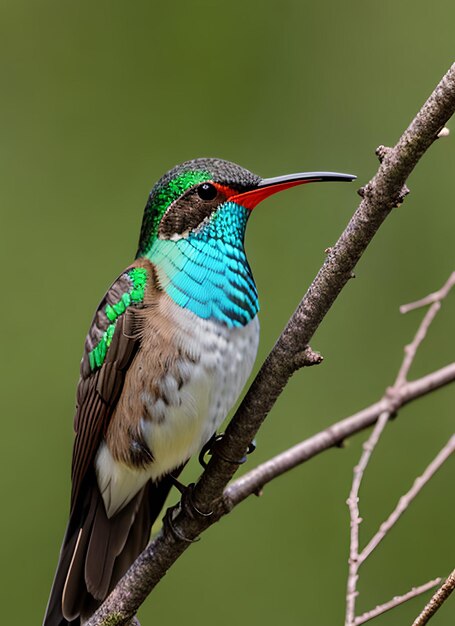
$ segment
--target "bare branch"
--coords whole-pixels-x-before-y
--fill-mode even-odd
[[[454,590],[455,588],[455,569],[454,569],[443,584],[432,597],[423,610],[413,623],[412,626],[424,626],[431,618],[447,599]]]
[[[445,299],[451,289],[455,284],[455,272],[453,272],[442,288],[438,291],[416,302],[400,307],[400,312],[405,313],[411,310],[431,304],[431,306],[424,317],[421,323],[412,343],[405,347],[405,357],[397,377],[394,388],[406,382],[408,374],[418,349],[423,341],[430,326],[441,306],[441,302]]]
[[[405,355],[394,385],[393,390],[395,390],[407,381],[407,378],[409,371],[416,356],[418,349],[425,338],[430,326],[442,304],[438,301],[432,305],[425,315],[412,342],[404,347]]]
[[[350,626],[354,624],[355,620],[355,606],[358,593],[357,589],[358,571],[362,561],[359,554],[359,529],[361,520],[358,503],[359,499],[359,491],[364,472],[368,464],[376,445],[387,423],[391,413],[385,410],[380,416],[370,436],[363,446],[363,451],[359,463],[354,469],[354,476],[350,495],[347,501],[350,513],[350,527],[351,531],[350,540],[349,572],[347,585],[346,608],[346,626]]]
[[[380,528],[359,555],[359,560],[361,564],[380,543],[387,533],[399,519],[403,513],[425,485],[455,450],[455,435],[453,435],[426,469],[421,476],[417,478],[409,491],[401,497],[396,507],[385,522],[381,524]]]
[[[413,588],[408,592],[400,596],[395,596],[392,600],[380,605],[356,618],[354,622],[354,626],[359,626],[400,605],[424,593],[437,585],[441,583],[441,578],[437,578],[417,587]]]
[[[89,621],[86,626],[98,626],[115,612],[120,620],[110,619],[110,626],[125,623],[136,611],[145,598],[164,575],[168,569],[196,537],[224,514],[223,492],[238,466],[226,459],[241,459],[257,431],[291,376],[303,364],[297,355],[306,350],[312,337],[342,289],[350,279],[355,266],[383,222],[404,196],[406,179],[422,156],[435,140],[438,134],[455,111],[455,63],[446,74],[395,146],[381,152],[382,162],[376,175],[363,189],[363,199],[339,240],[330,251],[321,269],[263,365],[228,427],[220,448],[221,454],[213,456],[192,494],[192,509],[182,501],[179,512],[172,520],[174,532],[167,528],[146,548],[104,603]],[[195,510],[213,512],[211,516],[195,514]]]
[[[412,303],[407,304],[400,307],[400,313],[405,314],[413,310],[424,307],[433,303],[442,301],[448,294],[451,289],[455,284],[455,272],[453,272],[443,287],[439,290],[419,300]]]

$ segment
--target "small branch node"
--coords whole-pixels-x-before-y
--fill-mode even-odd
[[[294,357],[294,364],[297,370],[303,367],[308,367],[320,364],[323,360],[323,356],[315,351],[308,345],[303,351],[297,353]]]
[[[437,135],[437,139],[449,136],[450,134],[450,130],[446,127],[444,126],[439,132]]]
[[[408,185],[403,185],[399,193],[397,201],[397,207],[401,205],[403,202],[406,196],[410,193],[410,189],[406,186]]]
[[[385,393],[383,397],[387,402],[389,417],[393,416],[396,417],[398,409],[402,406],[402,400],[399,386],[391,386],[387,388]],[[407,381],[403,379],[402,384],[404,385]]]
[[[380,145],[375,151],[376,156],[377,156],[381,164],[387,156],[392,152],[392,148],[384,146],[385,145]]]

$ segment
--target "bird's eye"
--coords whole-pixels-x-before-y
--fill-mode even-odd
[[[197,193],[202,200],[207,201],[213,200],[217,195],[217,191],[216,187],[212,184],[208,183],[204,183],[199,185],[197,189]]]

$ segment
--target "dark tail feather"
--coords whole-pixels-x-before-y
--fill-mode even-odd
[[[71,515],[61,550],[60,556],[44,620],[43,626],[80,626],[80,619],[87,619],[96,610],[147,544],[149,539],[151,527],[161,511],[173,481],[168,477],[164,477],[159,484],[148,483],[120,512],[109,520],[106,515],[103,502],[96,483],[91,490],[85,490],[86,498],[81,506],[76,506]]]
[[[79,528],[72,528],[70,519],[64,538],[60,553],[59,560],[52,587],[43,623],[43,626],[79,626],[80,620],[70,622],[63,617],[62,610],[62,599],[64,586],[66,578],[66,574],[70,566],[72,557],[77,541],[79,533]]]

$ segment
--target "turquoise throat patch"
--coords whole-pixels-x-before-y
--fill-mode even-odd
[[[187,237],[174,240],[156,239],[147,256],[157,267],[160,285],[178,305],[190,310],[202,319],[213,319],[232,327],[244,326],[255,317],[259,309],[257,291],[245,253],[243,241],[249,210],[233,202],[226,202],[196,231],[191,232]]]

